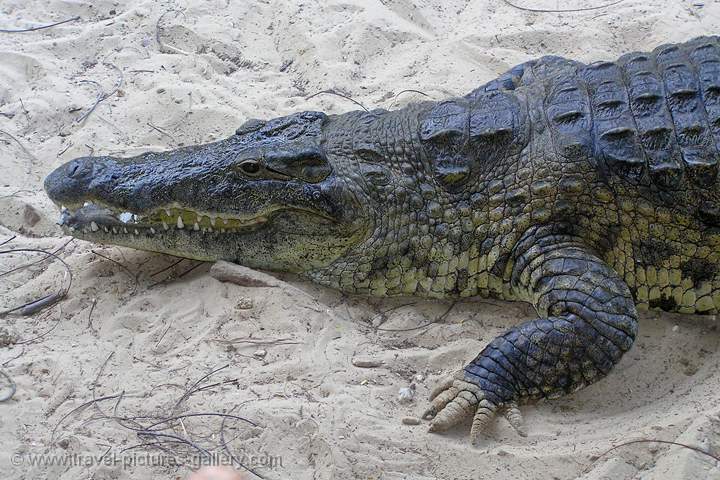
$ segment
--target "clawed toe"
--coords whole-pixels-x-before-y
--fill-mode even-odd
[[[500,412],[520,436],[527,436],[522,416],[516,402],[512,401],[502,405],[498,405],[487,399],[479,386],[464,379],[461,371],[453,376],[445,379],[431,392],[431,406],[423,413],[422,417],[427,420],[431,420],[429,432],[438,432],[446,430],[454,426],[470,415],[474,415],[470,434],[472,443],[476,446],[489,422]]]
[[[520,436],[525,437],[528,435],[527,432],[522,414],[518,407],[517,402],[509,402],[505,407],[503,414],[509,423]]]

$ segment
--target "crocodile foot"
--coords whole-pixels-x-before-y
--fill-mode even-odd
[[[464,371],[460,370],[455,374],[444,379],[437,386],[430,394],[431,406],[423,413],[423,419],[432,420],[429,428],[429,432],[438,432],[446,430],[461,422],[466,416],[473,415],[471,431],[471,440],[474,445],[478,444],[482,433],[490,421],[498,414],[503,415],[519,435],[526,437],[527,433],[522,415],[516,401],[509,401],[499,405],[490,401],[483,392],[481,387],[465,378]]]

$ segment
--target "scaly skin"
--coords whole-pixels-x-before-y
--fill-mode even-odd
[[[61,216],[65,230],[81,238],[207,260],[226,259],[257,268],[295,271],[319,283],[351,293],[379,296],[410,295],[441,298],[479,296],[531,302],[539,318],[519,325],[492,341],[471,363],[438,386],[425,417],[432,419],[431,430],[443,430],[474,413],[471,437],[476,441],[488,420],[500,412],[522,433],[518,402],[572,392],[605,376],[631,346],[637,333],[637,309],[657,308],[686,313],[717,313],[720,308],[720,188],[717,180],[720,143],[720,40],[705,36],[682,45],[658,47],[652,54],[627,54],[614,63],[581,64],[558,57],[547,57],[520,65],[462,98],[411,105],[398,111],[351,112],[335,116],[306,112],[265,122],[251,120],[228,139],[207,145],[126,159],[108,158],[78,159],[57,169],[46,179],[46,190],[55,202],[71,208]]]

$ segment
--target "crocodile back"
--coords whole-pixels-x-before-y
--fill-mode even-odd
[[[542,97],[543,123],[549,127],[548,145],[557,157],[571,162],[586,158],[602,178],[621,194],[627,192],[650,199],[652,203],[680,209],[697,217],[707,225],[720,226],[720,185],[718,181],[720,154],[720,36],[700,37],[683,44],[663,45],[648,53],[635,52],[624,55],[615,62],[598,62],[587,65],[556,57],[546,57],[522,65],[482,89],[526,89]]]
[[[676,189],[690,186],[707,187],[716,185],[720,140],[720,45],[717,37],[704,37],[682,45],[664,45],[647,54],[635,53],[624,55],[615,63],[597,63],[585,67],[581,73],[587,85],[592,104],[596,155],[608,169],[636,180],[641,183],[651,183],[663,188]]]

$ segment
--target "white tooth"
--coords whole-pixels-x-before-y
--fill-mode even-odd
[[[197,231],[201,228],[199,228],[199,224],[196,222],[195,224],[194,222],[193,228],[196,232]]]
[[[106,233],[109,233],[109,229],[108,228],[104,226],[103,228]]]
[[[168,230],[169,228],[168,224],[167,223],[163,221],[162,223],[164,230]]]
[[[223,219],[223,222],[226,226],[228,223],[228,219]]]
[[[156,230],[155,229],[151,227],[150,230],[151,233],[154,234],[156,233]]]
[[[210,218],[211,225],[214,226],[215,226],[216,222],[216,217],[212,216]]]
[[[224,229],[220,229],[221,233],[226,233],[226,230]]]
[[[128,232],[127,228],[123,227],[123,231],[126,235]]]
[[[94,232],[98,231],[98,224],[97,226],[96,222],[92,221],[91,224],[91,230]]]
[[[208,232],[213,232],[213,230],[210,226],[210,228],[208,228]]]
[[[133,215],[132,213],[131,218],[134,223],[137,223],[137,216],[134,214]]]
[[[118,232],[116,228],[114,227],[112,227],[112,232],[115,234],[119,233]]]
[[[168,217],[171,217],[172,216],[170,211],[169,209],[165,209],[165,212]]]
[[[178,216],[177,221],[177,227],[178,229],[182,229],[184,228],[184,224],[181,217],[182,216]]]
[[[139,233],[138,229],[134,229],[134,233],[135,235],[139,235]]]

